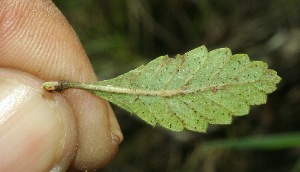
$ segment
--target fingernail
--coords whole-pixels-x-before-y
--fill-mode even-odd
[[[107,101],[107,106],[108,110],[109,118],[111,126],[112,136],[113,141],[117,144],[120,144],[121,143],[123,139],[123,135],[121,131],[120,126],[111,107]]]
[[[0,90],[2,90],[0,93],[0,125],[4,123],[10,116],[16,112],[16,109],[21,106],[23,102],[27,102],[30,98],[28,95],[28,87],[26,87],[23,85],[17,84],[14,82],[10,80],[6,79],[1,79]]]
[[[0,147],[0,171],[21,171],[25,169],[28,171],[45,171],[55,164],[57,160],[61,155],[64,145],[64,129],[55,109],[55,104],[49,100],[43,98],[41,91],[40,91],[25,84],[17,82],[11,79],[0,79]]]

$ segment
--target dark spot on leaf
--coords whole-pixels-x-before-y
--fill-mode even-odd
[[[211,88],[210,86],[210,90],[214,93],[215,93],[219,90],[218,89],[216,86],[212,86]]]

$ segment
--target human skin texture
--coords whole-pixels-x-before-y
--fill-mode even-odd
[[[0,0],[0,86],[1,90],[0,95],[0,171],[70,171],[93,170],[101,168],[114,157],[123,138],[119,125],[108,102],[86,91],[77,89],[71,89],[58,93],[49,93],[41,89],[43,81],[60,80],[68,80],[82,82],[98,81],[84,50],[77,36],[65,18],[50,0]]]

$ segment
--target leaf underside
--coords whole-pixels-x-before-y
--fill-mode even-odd
[[[185,128],[189,130],[204,132],[207,130],[208,124],[230,124],[232,120],[232,116],[241,116],[249,113],[250,105],[257,105],[266,103],[267,94],[272,92],[276,89],[276,85],[281,79],[274,70],[269,70],[266,63],[259,61],[250,62],[249,57],[243,54],[232,55],[230,49],[226,48],[217,49],[209,52],[205,46],[201,46],[182,55],[177,55],[174,59],[167,56],[161,56],[147,64],[113,79],[103,81],[92,84],[98,86],[109,86],[112,92],[96,91],[92,92],[125,109],[132,113],[137,115],[142,119],[153,126],[157,124],[174,131],[181,131]]]

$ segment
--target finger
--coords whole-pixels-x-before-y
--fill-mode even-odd
[[[0,68],[0,117],[0,171],[22,171],[26,168],[26,171],[48,171],[53,168],[67,169],[72,160],[72,156],[76,153],[76,123],[71,109],[62,97],[58,94],[52,94],[42,91],[40,87],[42,81],[34,76],[19,72]]]
[[[0,66],[10,68],[12,68],[27,72],[46,80],[58,80],[63,79],[77,81],[95,81],[96,77],[81,45],[73,30],[63,16],[51,1],[43,0],[5,0],[0,2],[0,53],[1,55]],[[78,152],[74,162],[74,167],[92,169],[102,166],[110,160],[114,156],[118,149],[118,145],[122,139],[122,135],[114,115],[106,101],[95,96],[85,91],[79,90],[66,90],[63,94],[68,101],[72,108],[76,117],[78,130]]]

